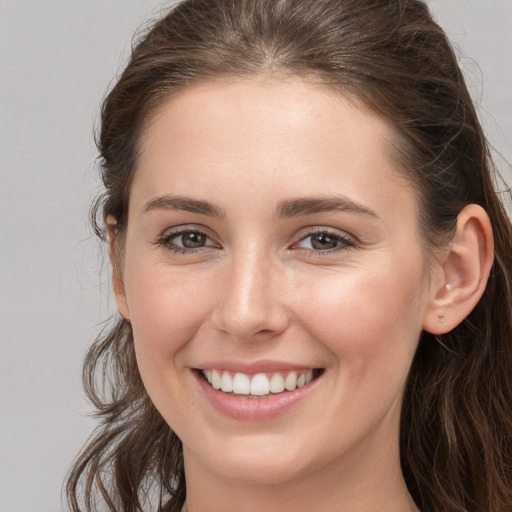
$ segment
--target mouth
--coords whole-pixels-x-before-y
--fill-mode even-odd
[[[257,373],[252,375],[244,373],[218,369],[209,369],[197,370],[202,377],[213,389],[221,391],[226,394],[249,398],[264,398],[289,393],[305,386],[317,378],[324,372],[324,368],[312,368],[302,370],[280,371],[268,373]]]

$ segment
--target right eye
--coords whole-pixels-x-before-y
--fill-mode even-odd
[[[190,249],[194,249],[199,248],[205,246],[207,240],[207,236],[203,233],[191,231],[174,236],[172,240],[173,244],[179,247]]]
[[[158,244],[165,246],[172,251],[180,253],[195,252],[205,247],[213,247],[217,245],[210,239],[206,233],[196,229],[185,229],[165,234],[159,241]]]

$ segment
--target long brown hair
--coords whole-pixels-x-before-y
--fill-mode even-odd
[[[104,221],[109,214],[116,219],[121,241],[126,228],[130,184],[136,168],[140,136],[152,112],[178,90],[197,82],[231,76],[314,76],[330,87],[356,96],[389,121],[396,131],[395,148],[399,163],[419,191],[422,228],[426,247],[431,249],[449,240],[459,212],[466,204],[477,203],[487,211],[494,230],[495,260],[486,291],[471,315],[439,341],[424,331],[410,372],[401,419],[401,462],[407,485],[419,508],[426,512],[503,512],[512,510],[512,226],[495,190],[490,152],[456,58],[443,30],[434,22],[424,2],[416,0],[184,0],[136,41],[129,63],[103,104],[98,144],[105,192],[93,206],[92,217],[96,233],[104,239]],[[145,501],[156,496],[159,512],[180,511],[186,495],[181,443],[151,403],[138,373],[130,324],[121,320],[97,339],[86,357],[83,384],[102,422],[72,467],[67,483],[68,500],[74,512],[95,510],[95,495],[116,512],[142,511]]]

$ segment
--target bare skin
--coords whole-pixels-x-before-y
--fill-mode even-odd
[[[418,511],[405,485],[399,460],[399,420],[405,382],[422,329],[434,329],[442,315],[447,330],[466,310],[449,311],[449,299],[460,283],[447,252],[442,262],[431,264],[420,235],[416,194],[390,156],[391,130],[383,120],[354,101],[310,83],[256,80],[207,83],[186,90],[161,107],[146,128],[138,169],[131,189],[129,219],[122,265],[122,279],[114,283],[119,310],[132,324],[139,367],[146,389],[158,410],[183,442],[187,491],[186,512],[405,512]],[[315,379],[304,387],[300,398],[289,408],[278,408],[267,416],[226,414],[234,400],[208,385],[205,370],[266,369],[271,362],[285,373],[296,367],[315,370]],[[236,396],[241,409],[253,411],[254,400],[275,400],[271,394],[262,397]],[[454,284],[445,294],[447,274]],[[466,223],[470,232],[482,223]]]

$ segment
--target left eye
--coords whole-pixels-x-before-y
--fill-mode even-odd
[[[318,232],[316,233],[310,234],[302,238],[297,245],[301,248],[319,251],[325,251],[343,247],[348,247],[354,245],[353,241],[341,235],[327,232]]]

